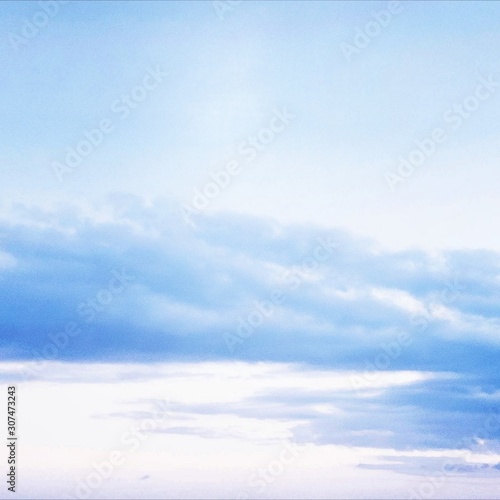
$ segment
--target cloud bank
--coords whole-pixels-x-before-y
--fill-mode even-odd
[[[483,428],[489,415],[498,413],[500,377],[497,372],[500,350],[498,330],[499,255],[493,252],[458,250],[431,255],[417,249],[403,252],[385,252],[373,242],[342,232],[300,225],[282,226],[271,220],[229,213],[199,218],[195,229],[185,224],[174,204],[164,200],[149,204],[138,198],[117,194],[102,205],[82,207],[66,205],[50,208],[19,206],[4,207],[1,220],[0,286],[2,295],[0,337],[4,359],[35,362],[21,374],[26,378],[38,377],[47,361],[100,362],[233,361],[287,363],[349,373],[349,386],[335,395],[327,388],[275,388],[254,397],[251,410],[247,405],[229,410],[234,413],[268,411],[278,416],[307,415],[308,425],[295,428],[296,438],[311,442],[385,446],[398,449],[470,447],[479,431],[483,432],[482,442],[490,443],[500,437],[499,427]],[[410,386],[396,384],[390,391],[382,391],[384,376],[415,372],[423,375]],[[342,407],[347,411],[332,417],[328,412],[308,414],[304,407]],[[211,405],[196,411],[215,411]]]

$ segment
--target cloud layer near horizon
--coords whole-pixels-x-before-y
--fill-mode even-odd
[[[250,361],[293,362],[322,369],[351,371],[350,388],[334,400],[348,406],[348,432],[328,416],[314,416],[314,432],[309,428],[303,437],[323,443],[370,444],[397,448],[414,447],[455,447],[461,438],[474,435],[500,400],[498,366],[500,346],[498,331],[499,256],[492,252],[459,250],[430,255],[418,250],[394,253],[384,252],[373,243],[342,232],[302,226],[282,226],[273,221],[228,213],[198,219],[195,229],[184,223],[171,204],[163,200],[149,206],[135,197],[116,196],[100,207],[61,206],[51,209],[21,206],[5,207],[1,221],[1,337],[3,358],[12,360],[129,361]],[[403,386],[379,394],[374,387],[382,372],[408,371],[437,374],[410,387]],[[331,395],[296,389],[258,396],[264,401],[282,402],[286,414],[291,400],[330,405]],[[411,423],[394,433],[394,418]],[[367,435],[366,405],[374,410]],[[500,432],[497,427],[488,433],[488,439],[498,439]],[[250,327],[261,317],[259,326]]]
[[[61,449],[50,457],[51,468],[67,467],[65,454],[80,448],[80,453],[71,457],[72,466],[82,468],[81,477],[90,462],[88,455],[92,448],[141,450],[132,433],[133,429],[145,429],[143,440],[167,461],[166,470],[170,472],[177,467],[170,450],[172,441],[181,440],[189,449],[183,459],[193,466],[199,462],[210,468],[205,459],[191,456],[194,450],[223,449],[230,453],[239,450],[223,468],[232,482],[235,468],[250,468],[251,458],[242,449],[267,450],[282,446],[284,442],[294,443],[312,468],[338,474],[338,466],[344,466],[424,476],[431,471],[445,472],[450,486],[461,476],[496,479],[500,465],[500,450],[498,446],[500,411],[482,409],[469,398],[453,393],[453,383],[463,383],[459,375],[410,371],[381,371],[370,386],[354,392],[350,382],[357,372],[327,369],[288,363],[258,363],[220,361],[212,362],[124,363],[71,363],[51,362],[39,367],[35,362],[0,362],[0,376],[11,381],[22,378],[27,369],[32,376],[21,384],[25,411],[31,413],[43,402],[72,424],[60,429],[53,428],[51,414],[43,414],[35,425],[26,426],[23,438],[29,459],[26,465],[30,470],[40,468],[38,443],[42,441]],[[148,456],[143,456],[133,474],[158,472]],[[450,392],[448,404],[436,404],[446,390]],[[451,406],[460,403],[460,418]],[[399,492],[399,498],[407,498],[406,493]],[[416,480],[406,481],[407,489]],[[427,401],[420,396],[426,392]],[[265,464],[265,458],[256,463]]]
[[[195,229],[184,223],[170,203],[163,201],[149,206],[136,197],[115,195],[106,204],[85,209],[67,205],[51,209],[37,207],[15,206],[3,210],[0,222],[0,284],[2,295],[0,337],[6,358],[24,357],[19,347],[11,343],[13,331],[20,346],[41,350],[67,328],[71,340],[53,356],[58,359],[139,359],[144,356],[160,359],[243,359],[303,362],[362,368],[387,344],[395,341],[401,348],[392,363],[396,368],[482,371],[497,358],[500,348],[500,254],[475,250],[457,250],[431,255],[417,249],[401,252],[385,252],[371,242],[343,232],[303,226],[282,226],[272,220],[228,213],[198,219]]]

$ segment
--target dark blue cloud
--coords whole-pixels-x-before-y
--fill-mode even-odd
[[[199,218],[195,230],[183,222],[171,204],[160,201],[150,207],[134,197],[116,196],[92,216],[69,205],[53,210],[14,206],[10,219],[0,222],[0,249],[17,262],[1,269],[0,340],[5,348],[12,344],[14,331],[18,341],[39,350],[47,343],[47,335],[63,330],[68,322],[76,322],[81,330],[58,355],[63,358],[97,359],[112,350],[119,356],[132,357],[142,352],[166,358],[190,354],[195,357],[240,357],[339,363],[350,367],[360,365],[403,330],[412,335],[412,343],[391,361],[391,368],[471,369],[497,360],[499,343],[495,337],[496,321],[500,324],[498,301],[500,284],[498,254],[481,251],[450,251],[436,259],[418,250],[393,253],[378,250],[373,242],[358,239],[343,232],[303,226],[282,227],[272,220],[228,214]],[[240,316],[246,321],[259,302],[268,301],[274,291],[280,291],[285,299],[233,353],[229,353],[222,334],[235,334]],[[458,322],[431,312],[434,306],[442,306],[459,316]],[[119,288],[113,272],[132,276],[119,292],[109,292],[109,287]],[[420,302],[426,313],[414,311],[404,305],[405,296]],[[329,253],[321,260],[314,257],[320,241],[329,245]],[[389,290],[395,297],[376,296],[378,290]],[[7,357],[22,357],[22,353],[13,349]]]
[[[399,448],[426,447],[456,447],[461,438],[470,440],[497,402],[500,379],[496,371],[500,360],[499,255],[479,250],[448,251],[434,257],[418,250],[383,252],[372,242],[341,232],[306,226],[280,226],[276,221],[232,214],[197,218],[196,228],[185,224],[175,206],[164,200],[148,205],[138,198],[117,196],[90,211],[64,205],[52,210],[20,206],[11,207],[10,216],[0,221],[0,320],[0,346],[5,359],[156,362],[168,360],[214,360],[285,361],[332,369],[358,370],[362,377],[374,377],[381,370],[412,370],[454,374],[451,378],[441,378],[360,399],[347,392],[345,396],[282,394],[284,413],[304,417],[307,412],[300,404],[300,397],[317,397],[317,402],[343,405],[349,417],[308,415],[310,423],[297,432],[319,443],[359,444]],[[266,406],[263,400],[243,409],[252,417],[266,407],[273,416],[281,411],[276,405]],[[260,312],[279,290],[283,299],[266,318]],[[226,336],[238,335],[240,321],[246,322],[246,334],[229,350]],[[262,315],[260,326],[248,329],[248,322]],[[500,431],[494,428],[488,438],[500,440]],[[407,335],[404,345],[397,340],[402,333]],[[272,394],[273,401],[279,401],[280,394]]]

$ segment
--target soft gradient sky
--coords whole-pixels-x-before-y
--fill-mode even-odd
[[[244,2],[219,20],[212,2],[121,2],[76,2],[64,5],[37,36],[15,51],[8,37],[21,34],[24,19],[30,19],[39,9],[36,3],[2,3],[0,56],[4,74],[1,83],[3,131],[1,138],[2,184],[5,198],[36,200],[44,204],[60,198],[98,198],[114,190],[148,197],[168,196],[182,202],[191,200],[194,188],[203,186],[211,170],[218,170],[237,155],[237,144],[266,126],[274,106],[285,106],[298,117],[210,208],[273,216],[288,223],[298,220],[342,227],[372,237],[389,246],[472,247],[500,249],[499,235],[485,221],[485,214],[498,212],[498,140],[500,99],[495,94],[477,110],[395,194],[389,190],[383,174],[396,168],[398,155],[407,155],[414,147],[413,140],[427,138],[435,127],[443,125],[443,113],[472,94],[481,75],[498,77],[498,2],[405,2],[382,33],[348,63],[341,50],[341,43],[352,43],[358,26],[363,28],[387,2]],[[61,186],[51,171],[51,163],[63,159],[66,146],[74,146],[105,117],[117,124],[113,134]],[[169,76],[124,120],[110,109],[113,102],[141,82],[149,67],[159,65]]]
[[[67,498],[113,450],[120,449],[130,458],[90,492],[92,498],[372,497],[496,497],[500,467],[500,238],[495,216],[500,212],[499,137],[500,129],[500,4],[496,2],[401,2],[379,34],[349,59],[343,51],[391,2],[222,2],[72,2],[68,3],[2,2],[0,9],[1,110],[0,159],[0,376],[5,383],[19,382],[21,453],[18,498]],[[414,172],[391,189],[386,176],[417,148],[415,141],[429,141],[438,127],[446,137]],[[105,120],[107,133],[77,167],[58,177],[53,167]],[[302,446],[298,456],[261,489],[252,475],[275,464],[284,446]],[[237,169],[227,185],[190,218],[185,214],[219,171]],[[122,435],[152,416],[158,401],[167,408],[144,433],[139,449],[128,449]],[[270,124],[279,128],[250,154],[253,136],[267,137]],[[26,26],[38,19],[43,23],[29,39]],[[52,13],[44,23],[43,5]]]

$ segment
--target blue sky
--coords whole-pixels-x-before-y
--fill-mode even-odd
[[[125,495],[119,484],[132,470],[131,491],[161,499],[162,475],[171,477],[172,497],[249,495],[270,498],[291,495],[353,497],[395,496],[453,497],[464,483],[466,495],[494,496],[500,460],[500,380],[496,369],[500,356],[500,240],[495,222],[498,211],[500,78],[498,66],[500,4],[493,2],[241,2],[230,5],[223,2],[79,2],[66,3],[3,2],[0,14],[0,58],[3,62],[0,167],[0,343],[2,380],[17,380],[34,412],[44,393],[70,421],[78,420],[82,436],[72,437],[69,424],[58,445],[76,456],[62,487],[56,472],[49,486],[39,483],[44,468],[32,457],[21,498],[66,497],[113,445],[113,437],[151,414],[151,401],[168,401],[170,414],[147,435],[153,440],[93,493],[95,498]],[[260,492],[247,478],[254,467],[266,466],[281,442],[312,446],[294,466],[304,481],[282,476]],[[44,449],[53,470],[61,466],[51,444],[50,419],[24,416],[27,447],[34,458]],[[428,495],[423,484],[451,457],[455,461],[444,484]],[[218,490],[208,479],[190,480],[191,468],[226,476],[228,484]],[[55,401],[72,387],[82,397],[66,410]],[[167,460],[166,449],[186,450],[184,469]],[[213,450],[225,450],[232,461],[212,463]],[[108,447],[84,441],[90,435],[109,438]],[[213,400],[204,400],[205,380],[213,380]],[[367,34],[384,14],[388,20],[373,36]],[[175,392],[176,373],[190,396]],[[37,18],[43,21],[32,37],[25,36]],[[324,477],[338,473],[337,490]],[[226,397],[235,376],[239,390]],[[166,460],[165,469],[155,469],[154,461]],[[355,489],[359,480],[374,486]],[[357,50],[345,56],[346,43]]]
[[[389,192],[384,173],[396,169],[398,155],[408,155],[416,139],[424,139],[435,127],[443,125],[443,113],[473,92],[481,75],[495,77],[498,37],[495,28],[497,4],[441,3],[432,4],[406,3],[380,35],[348,63],[340,47],[353,41],[357,27],[363,28],[385,4],[315,3],[312,8],[300,3],[241,3],[220,21],[211,3],[182,3],[120,4],[65,4],[36,37],[16,52],[6,36],[0,49],[6,76],[1,82],[6,124],[2,147],[5,196],[46,202],[58,198],[100,198],[110,191],[131,192],[148,197],[168,195],[182,203],[191,199],[195,188],[206,182],[208,172],[220,168],[235,156],[239,142],[265,125],[274,106],[284,106],[297,116],[291,127],[264,152],[234,187],[214,202],[214,209],[241,210],[259,215],[271,214],[283,222],[298,220],[338,226],[369,235],[392,247],[407,245],[500,247],[497,237],[476,219],[496,208],[496,141],[498,100],[494,93],[438,150],[396,193]],[[61,186],[51,171],[51,164],[64,158],[66,148],[74,146],[105,117],[114,120],[116,130]],[[170,75],[124,120],[110,109],[113,102],[139,84],[150,66],[159,66]],[[18,35],[37,10],[36,3],[5,4],[2,25],[4,33]],[[472,160],[476,169],[467,168]]]

